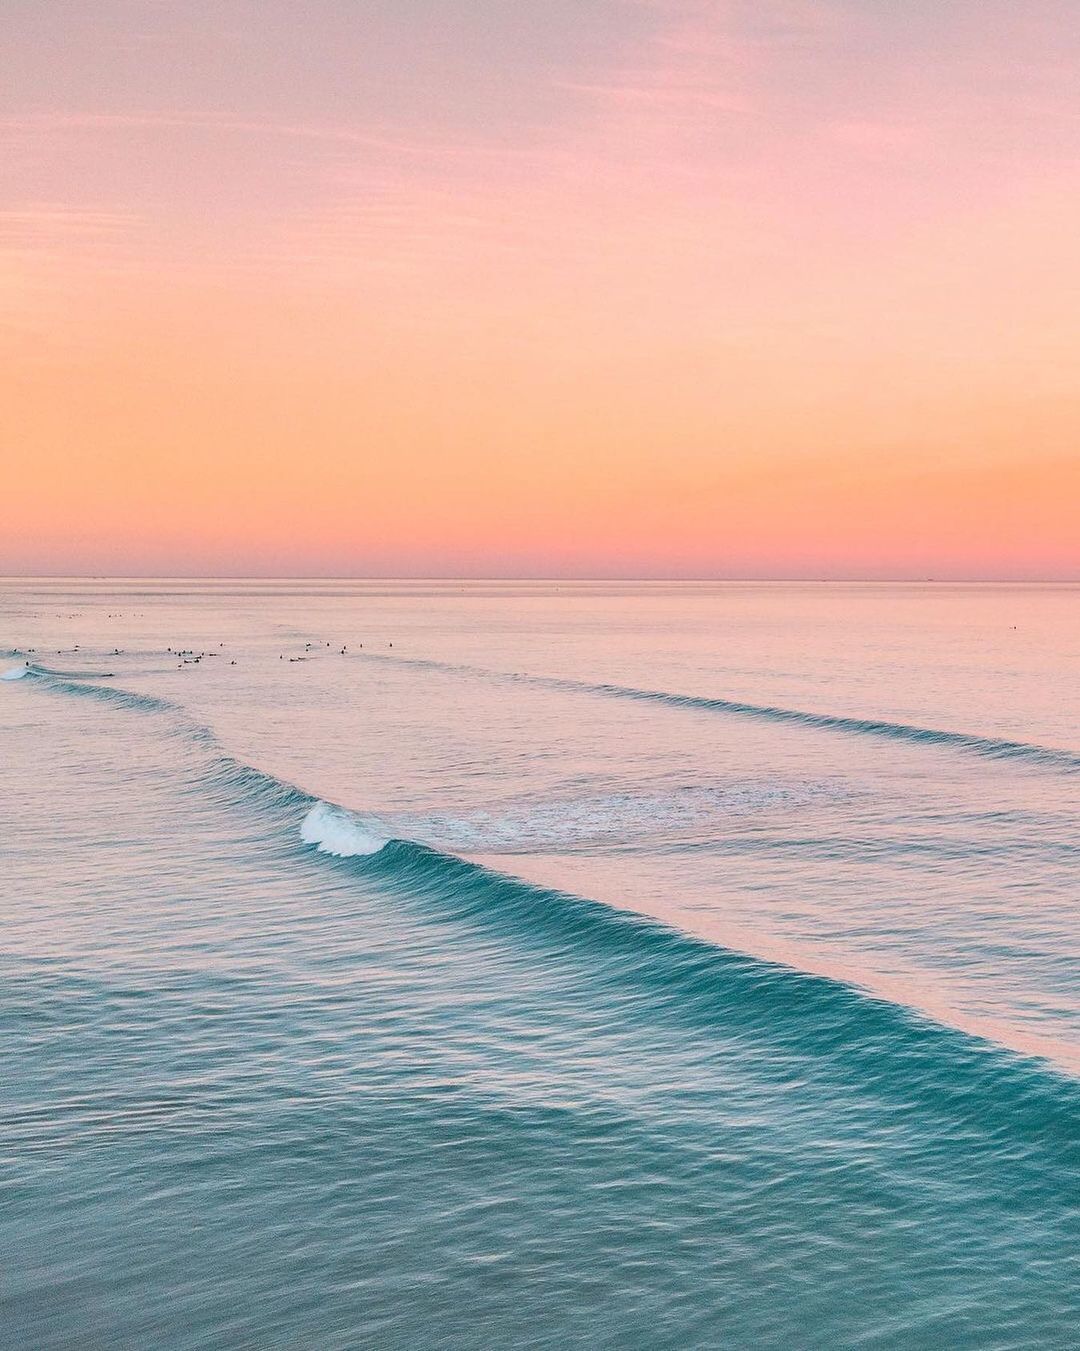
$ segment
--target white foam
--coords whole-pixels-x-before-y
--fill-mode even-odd
[[[9,681],[17,680],[22,678],[29,674],[29,668],[24,664],[19,666],[11,667],[0,675],[0,680]]]
[[[305,843],[315,845],[318,850],[336,857],[351,857],[375,854],[389,842],[390,836],[386,834],[377,818],[360,816],[325,802],[318,802],[309,811],[300,827],[301,838]]]
[[[623,846],[715,836],[734,818],[767,810],[797,807],[822,794],[818,785],[750,781],[652,792],[638,790],[560,800],[518,800],[492,810],[477,810],[459,815],[396,816],[392,818],[394,834],[446,850],[473,853],[511,853],[613,845]]]
[[[736,781],[711,787],[688,786],[665,792],[635,791],[571,799],[539,801],[533,798],[503,804],[496,810],[480,809],[458,815],[403,813],[379,817],[349,811],[333,804],[318,801],[309,811],[300,828],[301,839],[338,858],[374,854],[393,838],[415,841],[438,850],[469,854],[511,854],[617,845],[627,847],[662,840],[669,841],[718,837],[730,820],[747,814],[807,804],[827,791],[822,784]]]

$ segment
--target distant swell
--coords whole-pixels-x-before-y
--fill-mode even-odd
[[[656,701],[675,707],[684,707],[748,716],[770,721],[791,723],[849,733],[883,737],[921,744],[943,745],[994,758],[1018,758],[1075,772],[1080,770],[1080,756],[1063,750],[1033,744],[954,731],[927,728],[885,720],[860,718],[814,713],[724,699],[663,693],[610,685],[598,685],[587,687],[597,693],[616,697]]]
[[[661,704],[667,707],[747,717],[777,723],[788,723],[858,735],[885,738],[926,746],[943,746],[995,759],[1017,759],[1071,773],[1080,772],[1080,754],[1053,747],[950,730],[934,729],[882,719],[870,719],[810,712],[719,697],[690,695],[605,683],[594,683],[567,678],[505,672],[460,664],[364,653],[361,659],[569,692]]]

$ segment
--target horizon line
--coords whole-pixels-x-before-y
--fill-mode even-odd
[[[479,582],[574,584],[655,584],[673,583],[693,585],[790,584],[820,585],[827,584],[861,585],[886,584],[953,585],[1051,585],[1074,586],[1080,584],[1080,573],[1074,576],[974,576],[940,577],[921,575],[880,576],[612,576],[523,574],[519,575],[491,574],[461,575],[439,574],[340,574],[322,573],[300,574],[198,573],[0,573],[0,581],[163,581],[180,582],[211,581],[266,582],[432,582],[450,583]]]

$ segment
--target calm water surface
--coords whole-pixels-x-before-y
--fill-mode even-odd
[[[1080,587],[1003,586],[21,581],[0,582],[0,643],[11,678],[0,685],[4,891],[0,953],[0,1316],[15,1347],[148,1347],[1063,1347],[1080,1345]]]

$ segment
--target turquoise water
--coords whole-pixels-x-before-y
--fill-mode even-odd
[[[0,583],[0,641],[16,679],[0,684],[5,895],[0,983],[0,1279],[6,1344],[31,1347],[1076,1346],[1080,1314],[1080,725],[1080,589],[1063,587],[234,583],[21,581]]]

